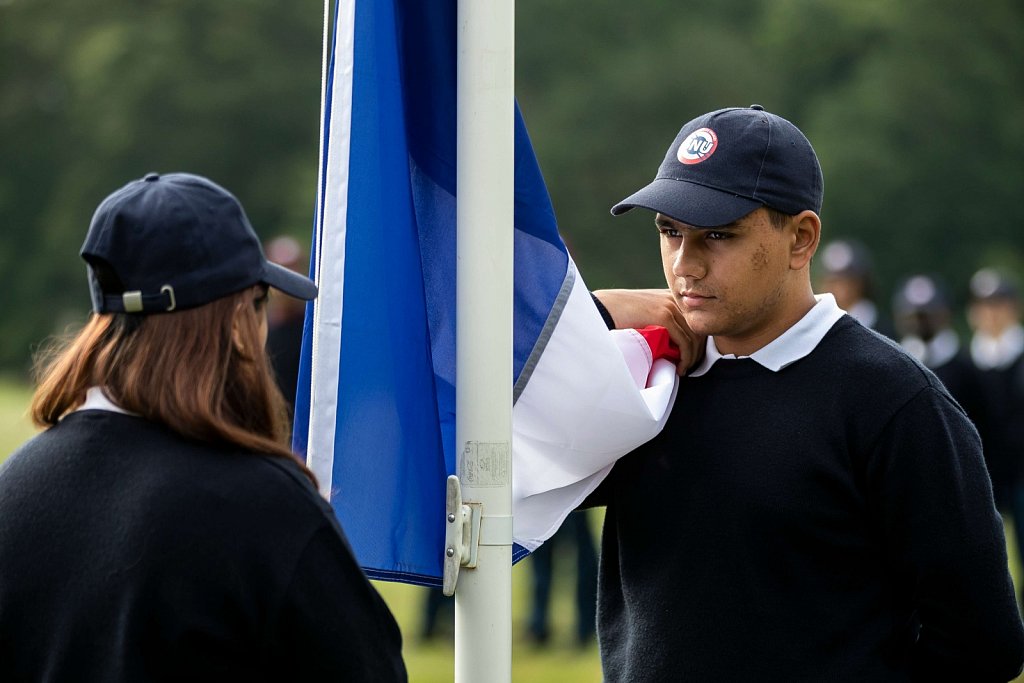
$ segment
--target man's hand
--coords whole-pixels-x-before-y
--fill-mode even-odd
[[[606,289],[592,292],[606,308],[619,329],[641,328],[651,324],[666,327],[672,340],[679,348],[681,357],[676,370],[681,375],[694,366],[703,358],[705,348],[706,338],[693,333],[688,326],[669,289]]]

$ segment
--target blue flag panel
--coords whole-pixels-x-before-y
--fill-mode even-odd
[[[455,471],[456,173],[456,3],[448,0],[426,3],[409,0],[350,0],[339,4],[329,72],[323,164],[312,270],[320,273],[320,320],[340,318],[340,348],[336,358],[323,357],[331,330],[315,328],[312,305],[307,316],[295,417],[295,448],[302,454],[318,442],[318,432],[325,424],[335,432],[328,452],[330,499],[362,566],[371,577],[440,586],[442,567],[445,478]],[[520,377],[542,345],[537,343],[569,268],[568,254],[558,234],[553,210],[518,107],[515,119],[515,289],[513,381]],[[319,388],[337,385],[336,396],[325,402]]]

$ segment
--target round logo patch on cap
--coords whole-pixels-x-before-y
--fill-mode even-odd
[[[678,148],[677,157],[681,163],[689,165],[700,163],[710,157],[717,150],[718,140],[716,133],[709,128],[701,128],[688,135]]]

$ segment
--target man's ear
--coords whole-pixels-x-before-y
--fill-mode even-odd
[[[791,227],[792,235],[790,266],[791,270],[799,270],[809,265],[820,243],[821,222],[817,214],[810,210],[806,210],[792,217]]]

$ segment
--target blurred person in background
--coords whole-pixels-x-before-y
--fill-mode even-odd
[[[1024,327],[1021,322],[1020,291],[1018,281],[1007,273],[985,267],[970,279],[970,301],[968,309],[968,320],[973,331],[970,347],[971,358],[979,369],[987,403],[989,419],[985,445],[997,503],[1001,510],[1012,515],[1020,560],[1024,564],[1024,435]]]
[[[892,309],[899,343],[906,351],[936,374],[974,423],[982,438],[987,457],[989,446],[987,442],[988,408],[985,400],[980,375],[969,354],[960,341],[960,337],[954,327],[954,309],[948,287],[940,278],[925,274],[914,274],[899,283],[893,296]]]
[[[860,242],[848,239],[838,239],[830,242],[822,249],[818,265],[818,291],[832,293],[839,307],[865,326],[892,338],[894,334],[893,326],[880,310],[877,304],[872,260],[869,250]]]
[[[278,385],[289,406],[289,412],[293,411],[297,385],[306,305],[303,300],[286,294],[280,295],[275,293],[268,303],[267,317],[268,321],[267,350]],[[264,248],[268,260],[302,275],[308,267],[308,261],[299,242],[290,236],[279,236],[269,241]]]
[[[406,680],[398,628],[388,609],[359,568],[330,507],[317,492],[313,475],[290,451],[285,403],[275,384],[264,347],[269,286],[306,301],[318,293],[311,280],[268,262],[238,200],[225,189],[198,175],[152,173],[110,194],[96,210],[80,255],[86,260],[93,312],[83,329],[44,357],[31,416],[45,430],[18,449],[0,469],[0,681],[357,681],[372,683]]]
[[[556,569],[566,565],[563,561],[572,552],[575,556],[573,578],[575,617],[575,644],[579,647],[586,647],[592,640],[595,633],[595,615],[597,596],[597,579],[598,563],[595,545],[588,518],[589,510],[577,510],[569,515],[555,534],[530,555],[531,583],[530,613],[528,619],[528,634],[531,641],[538,646],[548,645],[551,635],[551,601]]]
[[[423,593],[423,598],[420,629],[420,639],[425,642],[436,639],[450,639],[454,634],[454,596],[445,596],[440,587],[426,587]]]

